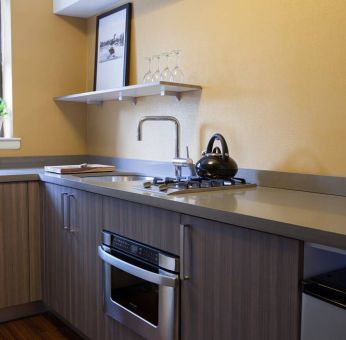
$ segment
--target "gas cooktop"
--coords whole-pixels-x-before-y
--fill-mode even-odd
[[[247,183],[245,179],[236,177],[225,179],[212,179],[199,177],[186,177],[174,178],[168,177],[164,178],[156,177],[151,181],[145,181],[140,188],[148,192],[159,193],[168,195],[172,195],[203,192],[210,191],[223,190],[238,189],[255,187],[257,185],[252,183]]]

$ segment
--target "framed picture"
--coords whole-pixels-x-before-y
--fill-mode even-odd
[[[116,88],[128,85],[129,73],[129,47],[130,33],[131,7],[131,2],[101,15],[97,17],[96,36],[95,61],[94,91]]]

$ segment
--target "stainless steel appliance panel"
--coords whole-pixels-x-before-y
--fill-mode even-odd
[[[160,340],[179,340],[179,273],[162,269],[158,264],[166,264],[171,268],[179,268],[177,259],[155,249],[112,233],[103,232],[103,243],[98,249],[99,255],[103,262],[104,288],[104,310],[111,317],[130,328],[147,339]]]
[[[301,340],[346,340],[346,310],[338,307],[306,294],[303,294],[302,305],[302,317]]]

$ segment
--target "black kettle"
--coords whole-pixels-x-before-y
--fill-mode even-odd
[[[215,133],[211,138],[207,146],[207,149],[203,156],[196,164],[196,171],[199,176],[208,178],[217,179],[222,179],[231,178],[235,176],[238,170],[238,167],[236,163],[233,159],[229,157],[229,153],[227,144],[224,138],[220,133]],[[222,150],[217,147],[213,149],[213,145],[216,139],[220,141]]]

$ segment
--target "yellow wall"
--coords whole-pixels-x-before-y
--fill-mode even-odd
[[[71,104],[56,104],[51,98],[57,95],[73,93],[92,88],[95,34],[95,17],[87,20],[53,16],[51,0],[12,1],[12,31],[14,122],[14,136],[23,137],[21,150],[0,152],[0,156],[92,154],[146,159],[169,160],[173,154],[173,130],[169,123],[149,123],[144,126],[144,142],[136,142],[136,124],[143,114],[169,114],[177,116],[182,124],[182,147],[189,145],[192,156],[196,161],[214,131],[222,132],[228,140],[232,156],[236,159],[240,167],[346,176],[345,148],[346,74],[346,37],[345,32],[346,2],[342,0],[294,0],[288,1],[266,0],[220,1],[200,0],[135,0],[131,54],[131,84],[139,82],[146,69],[145,56],[177,48],[184,50],[181,62],[187,83],[201,84],[204,88],[201,93],[184,96],[181,103],[172,98],[144,98],[135,106],[129,103],[105,103],[102,108]]]
[[[86,126],[85,107],[78,105],[63,105],[59,106],[51,99],[55,96],[85,90],[86,74],[86,24],[84,20],[55,16],[52,12],[52,1],[48,0],[12,0],[12,47],[13,69],[13,95],[14,137],[22,137],[22,145],[20,150],[1,150],[0,156],[62,155],[77,154],[84,154],[86,150]]]
[[[292,0],[288,1],[260,0],[143,0],[135,2],[131,51],[131,84],[138,83],[146,69],[145,56],[175,48],[183,49],[182,65],[187,83],[201,84],[204,88],[200,95],[188,95],[178,102],[171,98],[149,98],[140,100],[137,106],[127,103],[107,103],[101,108],[89,107],[87,127],[88,141],[88,153],[93,154],[145,159],[168,160],[173,154],[173,129],[166,124],[150,123],[144,126],[144,142],[136,142],[136,127],[140,116],[150,114],[171,114],[178,117],[182,124],[182,147],[188,143],[192,155],[196,161],[214,131],[221,132],[229,142],[230,150],[240,167],[321,174],[346,176],[346,117],[346,33],[346,2],[342,0]],[[88,19],[88,88],[92,89],[95,33],[95,18]]]

